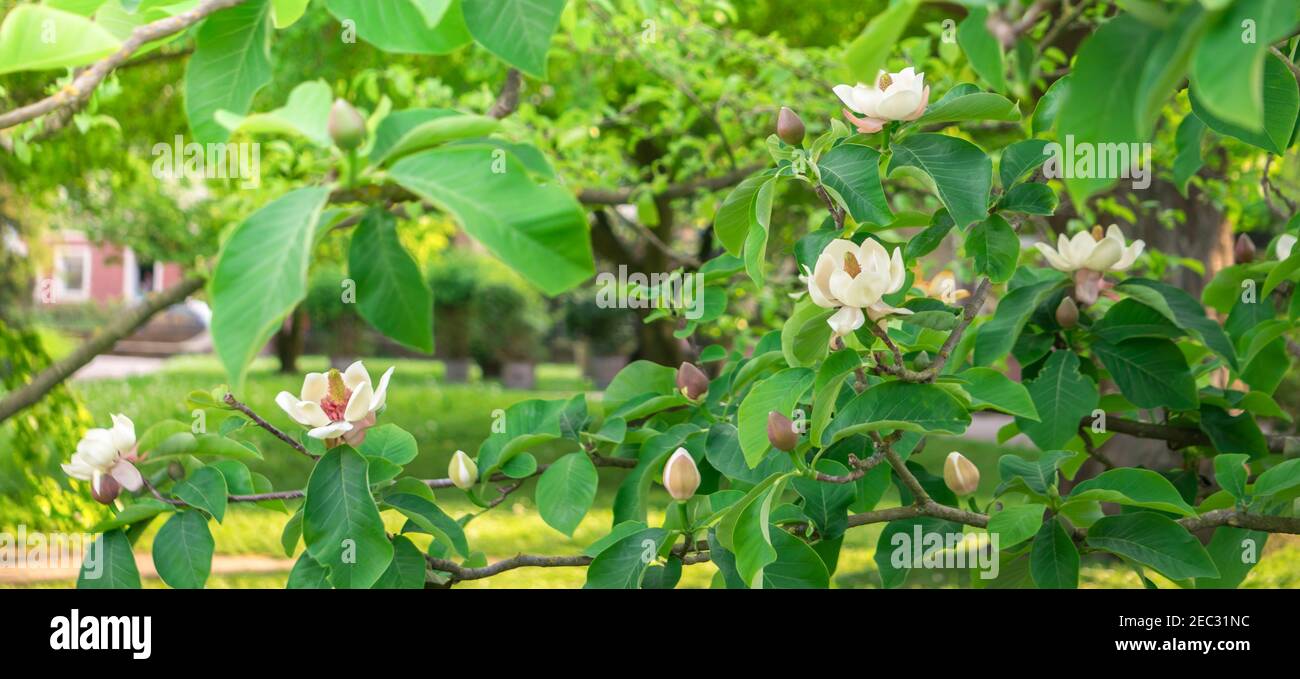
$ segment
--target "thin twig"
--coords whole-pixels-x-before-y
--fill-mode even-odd
[[[228,393],[224,399],[225,403],[238,410],[248,417],[256,424],[272,434],[297,451],[313,460],[319,460],[318,456],[307,450],[303,444],[268,422],[243,403],[237,400],[232,394]]]

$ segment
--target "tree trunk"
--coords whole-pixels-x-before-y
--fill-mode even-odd
[[[298,372],[297,361],[303,352],[307,327],[310,323],[305,309],[300,305],[285,320],[280,331],[276,335],[276,351],[280,366],[278,372],[286,374]]]

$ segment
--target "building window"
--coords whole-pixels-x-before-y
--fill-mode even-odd
[[[81,301],[90,298],[91,253],[89,248],[82,246],[58,246],[55,255],[55,285],[56,301]]]

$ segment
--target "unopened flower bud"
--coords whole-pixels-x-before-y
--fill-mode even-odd
[[[975,492],[979,485],[980,475],[977,467],[960,453],[953,451],[946,459],[943,474],[944,480],[949,489],[959,496],[969,495]]]
[[[108,474],[101,475],[96,483],[92,483],[92,497],[97,501],[106,505],[112,504],[119,495],[121,488],[117,480]]]
[[[1254,243],[1247,234],[1242,233],[1236,241],[1234,248],[1234,254],[1235,262],[1239,264],[1245,264],[1254,261],[1256,254],[1256,247]]]
[[[1073,328],[1077,325],[1079,318],[1079,309],[1073,298],[1066,296],[1058,306],[1055,315],[1057,322],[1062,328],[1069,329]]]
[[[186,473],[183,465],[176,461],[173,461],[168,464],[167,472],[170,478],[174,480],[180,480],[184,478]]]
[[[468,490],[474,486],[478,479],[478,471],[476,463],[463,451],[457,450],[449,464],[448,475],[454,485],[463,490]]]
[[[691,363],[683,362],[677,371],[676,380],[676,386],[689,400],[696,400],[708,391],[709,379],[701,370]]]
[[[929,368],[932,364],[932,360],[928,352],[922,350],[913,360],[914,366],[918,369],[923,370]]]
[[[768,419],[767,430],[768,439],[772,446],[780,450],[787,452],[794,450],[799,442],[799,434],[795,431],[793,421],[778,411],[770,411]]]
[[[799,146],[805,137],[806,131],[804,123],[796,113],[787,107],[782,107],[778,115],[777,126],[777,135],[785,143],[792,146]]]
[[[345,151],[353,150],[361,145],[366,137],[366,124],[364,119],[358,111],[350,104],[342,99],[337,99],[334,103],[329,112],[327,125],[329,134],[337,147]]]
[[[663,483],[666,490],[675,500],[684,502],[693,496],[700,483],[701,478],[697,465],[689,453],[685,448],[679,447],[668,460],[663,469]]]

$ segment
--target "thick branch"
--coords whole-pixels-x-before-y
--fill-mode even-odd
[[[1183,448],[1191,446],[1213,446],[1212,439],[1199,429],[1156,423],[1150,423],[1127,419],[1106,414],[1105,427],[1108,431],[1125,434],[1133,437],[1167,441],[1173,448]],[[1288,441],[1292,438],[1284,435],[1266,435],[1268,450],[1273,453],[1285,453]],[[1082,426],[1091,426],[1093,419],[1090,415],[1081,420]]]
[[[5,395],[0,402],[0,422],[38,401],[52,389],[88,363],[96,356],[112,348],[118,340],[130,335],[160,311],[180,302],[203,286],[204,279],[196,276],[187,279],[165,291],[151,295],[142,304],[127,310],[70,354],[41,371],[28,384]]]
[[[117,51],[92,65],[81,73],[69,84],[47,98],[5,113],[0,114],[0,129],[5,129],[37,118],[66,107],[81,107],[98,86],[113,70],[126,62],[135,52],[148,43],[182,32],[215,12],[241,4],[245,0],[205,0],[192,10],[135,28]]]
[[[488,117],[500,120],[508,116],[517,110],[519,104],[522,75],[517,69],[511,68],[507,73],[506,80],[497,98],[487,114]]]

